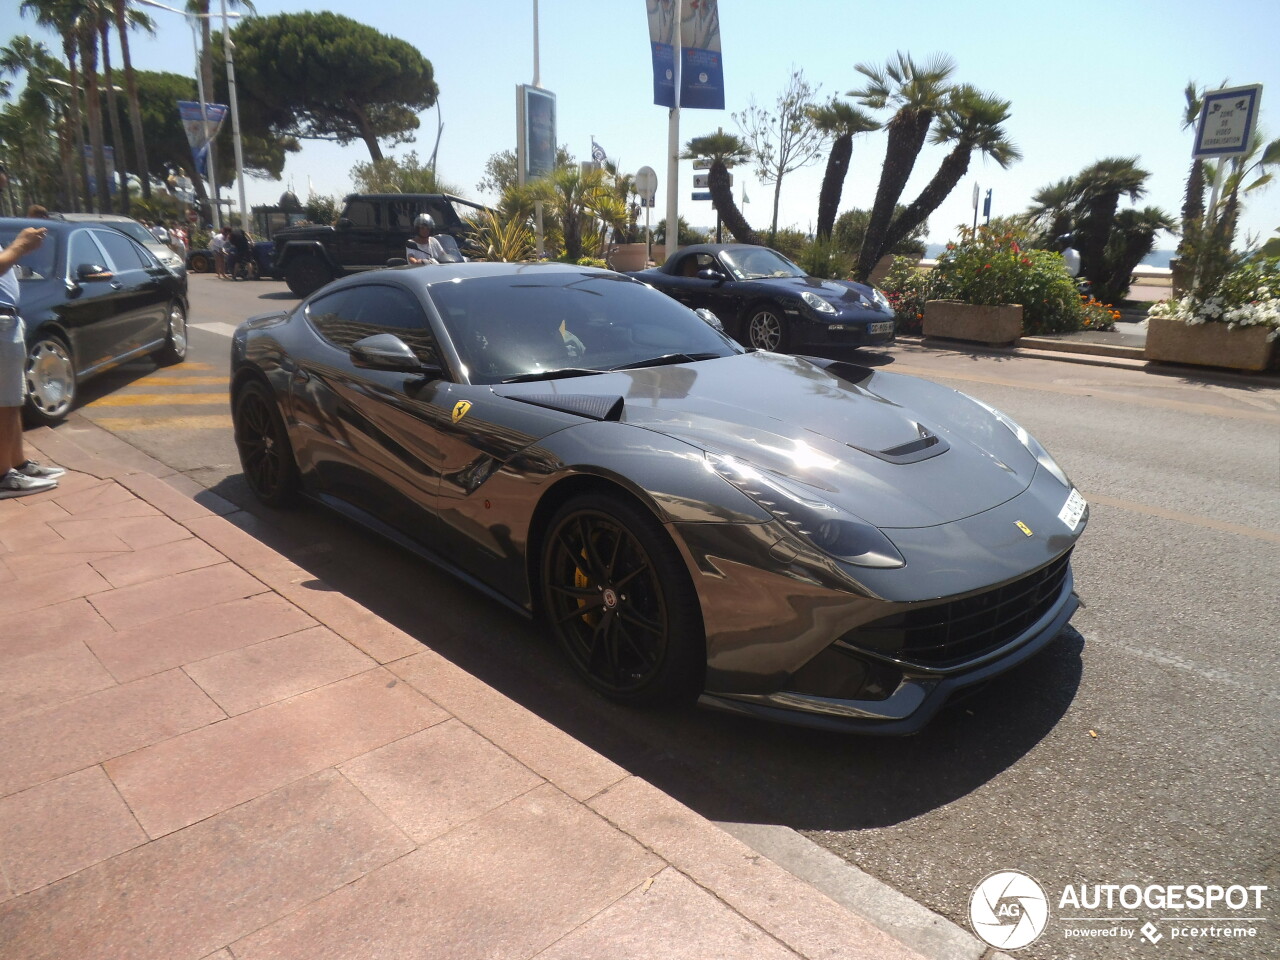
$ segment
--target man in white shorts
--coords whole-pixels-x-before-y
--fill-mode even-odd
[[[22,230],[7,247],[0,248],[0,499],[22,496],[54,488],[65,469],[41,465],[27,458],[24,451],[21,412],[25,397],[25,373],[26,353],[24,324],[18,313],[20,289],[17,271],[18,259],[42,246],[46,231],[42,228],[29,227]]]

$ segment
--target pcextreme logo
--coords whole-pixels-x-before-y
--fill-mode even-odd
[[[1269,889],[1266,885],[1233,883],[1153,884],[1082,883],[1066,885],[1057,898],[1050,898],[1038,881],[1018,870],[1002,870],[986,876],[971,893],[969,910],[972,929],[987,944],[1007,951],[1026,947],[1047,932],[1051,911],[1051,900],[1056,899],[1057,924],[1052,936],[1068,940],[1138,939],[1150,945],[1185,940],[1214,941],[1257,938],[1262,931],[1259,925],[1266,921],[1263,894]]]

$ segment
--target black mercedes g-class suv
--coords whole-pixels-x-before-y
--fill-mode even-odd
[[[276,245],[274,271],[276,276],[282,276],[293,293],[305,297],[331,280],[349,273],[386,266],[389,259],[403,258],[406,242],[414,232],[413,221],[421,213],[431,214],[436,233],[452,235],[465,255],[471,244],[470,231],[461,216],[486,209],[482,205],[448,194],[393,194],[355,194],[345,197],[344,208],[335,225],[301,225],[279,230],[273,236]]]

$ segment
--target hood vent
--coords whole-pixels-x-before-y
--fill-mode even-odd
[[[947,441],[931,432],[923,424],[915,423],[919,435],[917,438],[901,445],[877,451],[856,446],[853,448],[893,464],[909,464],[932,458],[946,452],[949,448]]]
[[[624,408],[624,398],[620,396],[602,396],[585,394],[506,394],[510,399],[599,421],[619,421]]]

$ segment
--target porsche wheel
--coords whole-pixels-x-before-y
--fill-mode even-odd
[[[761,350],[779,352],[787,348],[789,341],[789,329],[781,309],[775,304],[770,303],[756,306],[748,313],[745,323],[745,345]]]
[[[283,420],[269,388],[261,382],[249,381],[240,389],[233,402],[234,436],[246,481],[257,499],[271,507],[287,507],[296,502],[299,485],[297,468]]]
[[[61,422],[73,408],[77,394],[77,377],[70,349],[62,339],[53,335],[45,335],[30,347],[25,367],[26,389],[25,416],[30,424],[51,426]]]
[[[562,506],[550,523],[542,552],[541,587],[545,620],[574,667],[592,687],[613,700],[636,704],[692,699],[701,689],[705,663],[705,649],[697,600],[681,558],[663,528],[644,509],[620,499],[594,494],[574,498]]]

